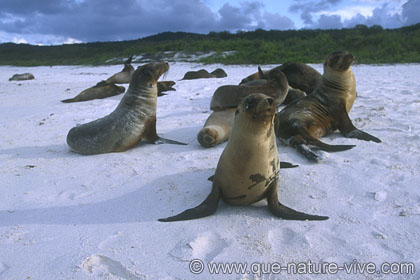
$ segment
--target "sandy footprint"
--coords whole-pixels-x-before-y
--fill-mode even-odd
[[[200,234],[192,241],[188,242],[182,241],[169,253],[171,257],[177,260],[185,261],[189,261],[193,259],[200,259],[204,261],[209,262],[213,261],[223,250],[225,248],[229,246],[229,243],[218,235],[217,233],[209,232],[205,232]]]
[[[94,254],[84,260],[81,266],[87,273],[92,274],[105,279],[129,279],[131,280],[144,279],[143,277],[135,275],[138,274],[131,272],[119,262],[105,256],[97,254]]]

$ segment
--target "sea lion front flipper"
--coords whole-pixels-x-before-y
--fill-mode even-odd
[[[291,163],[287,162],[285,162],[281,161],[280,164],[280,168],[294,168],[299,166],[300,165],[295,165]]]
[[[216,175],[213,175],[209,177],[208,180],[209,181],[213,182],[214,180],[214,176]]]
[[[371,141],[378,143],[382,143],[380,139],[374,136],[360,130],[355,127],[352,123],[345,108],[344,104],[341,104],[341,106],[331,113],[335,114],[337,121],[337,127],[339,130],[345,137],[350,138],[355,138],[360,140]]]
[[[278,200],[277,188],[278,180],[274,180],[269,188],[267,196],[268,207],[271,213],[277,217],[288,220],[326,220],[330,217],[325,216],[321,216],[308,214],[301,212],[299,212],[286,206],[281,204]]]
[[[184,145],[188,145],[188,144],[169,139],[163,138],[158,136],[156,132],[156,117],[154,116],[147,120],[146,125],[145,123],[145,128],[143,136],[149,143],[160,144],[171,144]]]
[[[219,203],[221,195],[218,187],[214,183],[212,189],[208,196],[201,204],[194,208],[188,209],[181,213],[177,215],[168,218],[158,219],[158,221],[163,222],[169,222],[176,221],[189,220],[196,219],[204,217],[209,216],[215,212]]]

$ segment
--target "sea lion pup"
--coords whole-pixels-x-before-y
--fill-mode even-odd
[[[273,120],[277,107],[272,97],[261,94],[253,94],[244,98],[236,111],[232,131],[227,144],[219,159],[213,180],[212,190],[208,196],[199,206],[187,210],[175,216],[158,220],[166,222],[195,219],[211,215],[215,212],[221,199],[232,205],[248,205],[266,198],[268,203],[268,208],[276,217],[294,220],[325,220],[329,217],[312,215],[296,211],[281,204],[278,200],[278,187],[280,167],[273,124]]]
[[[174,144],[184,144],[172,140],[160,138],[156,133],[156,113],[157,91],[157,79],[169,69],[169,64],[165,62],[146,64],[138,68],[134,73],[127,91],[114,111],[110,114],[97,120],[78,126],[72,128],[67,135],[67,143],[72,150],[78,153],[85,154],[96,154],[114,152],[119,152],[127,150],[134,146],[143,138],[149,142],[154,143],[159,140],[163,142]]]
[[[157,83],[158,95],[159,96],[167,95],[162,92],[171,91],[176,91],[176,89],[172,87],[176,84],[174,81],[161,81]]]
[[[275,116],[275,131],[278,138],[286,140],[309,160],[317,161],[319,157],[307,145],[312,145],[324,151],[342,151],[350,149],[355,145],[329,145],[317,140],[321,137],[337,129],[346,137],[353,138],[380,143],[379,139],[354,127],[348,115],[356,97],[356,85],[355,78],[350,66],[355,59],[353,55],[347,52],[334,52],[327,57],[324,64],[324,72],[315,90],[309,95],[287,106]]]
[[[133,56],[131,56],[124,62],[124,66],[123,70],[113,75],[106,80],[107,83],[116,84],[122,84],[129,83],[132,76],[134,72],[134,68],[131,64]]]
[[[204,78],[220,78],[227,77],[227,76],[226,72],[222,69],[221,68],[217,68],[217,69],[210,73],[206,70],[205,69],[201,69],[197,71],[188,71],[184,76],[182,79],[183,80],[197,79]]]
[[[287,79],[281,71],[272,71],[267,82],[263,84],[252,86],[225,85],[218,88],[213,95],[210,106],[210,109],[214,111],[209,117],[197,136],[199,142],[203,147],[208,148],[213,147],[224,142],[228,139],[230,131],[232,127],[234,116],[234,110],[230,109],[236,108],[243,98],[253,93],[263,93],[273,98],[274,102],[278,105],[282,103],[287,95],[288,89]]]
[[[108,97],[114,96],[123,93],[126,89],[122,86],[118,86],[114,84],[107,83],[106,81],[101,81],[94,86],[85,90],[84,90],[76,96],[74,97],[69,99],[61,100],[61,102],[66,103],[76,102],[87,101],[95,99],[102,99]]]
[[[25,73],[21,74],[14,74],[10,79],[9,77],[9,81],[13,81],[14,79],[15,81],[30,80],[35,79],[34,75],[30,73]]]

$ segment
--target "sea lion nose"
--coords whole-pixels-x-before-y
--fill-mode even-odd
[[[267,100],[270,106],[271,105],[272,105],[274,101],[273,98],[268,98]]]

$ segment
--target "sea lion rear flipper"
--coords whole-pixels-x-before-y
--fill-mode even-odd
[[[204,217],[209,216],[215,212],[219,203],[220,199],[220,190],[214,183],[211,192],[205,200],[201,204],[194,208],[188,209],[181,213],[177,215],[168,218],[158,219],[158,221],[163,222],[167,222],[187,220],[196,219]]]
[[[295,165],[291,163],[287,162],[285,162],[281,161],[280,164],[280,168],[294,168],[299,166],[300,165]]]
[[[381,143],[381,140],[378,138],[356,128],[346,134],[345,133],[345,137],[352,138],[356,138],[362,140],[368,141],[372,141],[377,143]]]
[[[355,127],[352,123],[345,108],[344,104],[342,104],[340,108],[337,108],[335,112],[331,112],[337,116],[337,127],[339,130],[345,137],[350,138],[355,138],[360,140],[371,141],[378,143],[382,143],[380,139],[374,136],[360,130]]]
[[[286,206],[281,204],[278,200],[277,188],[278,180],[275,180],[269,188],[267,195],[268,208],[272,213],[274,215],[277,217],[288,220],[326,220],[330,217],[325,216],[321,216],[308,214],[301,212],[299,212]]]

